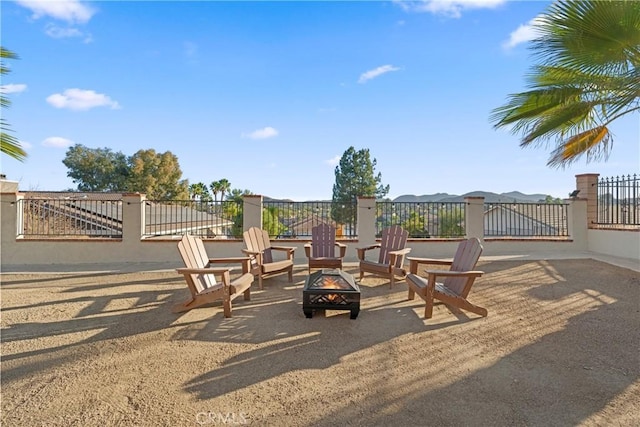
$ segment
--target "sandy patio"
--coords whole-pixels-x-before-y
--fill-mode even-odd
[[[443,305],[436,305],[433,319],[423,320],[421,300],[408,301],[405,282],[390,290],[386,281],[367,276],[362,283],[362,309],[357,319],[350,321],[348,312],[331,311],[306,319],[302,311],[302,289],[307,266],[297,264],[292,285],[282,276],[265,281],[265,291],[258,290],[256,281],[251,302],[235,300],[233,318],[225,319],[219,304],[175,316],[169,308],[188,296],[184,280],[173,271],[126,273],[3,274],[1,291],[2,325],[2,426],[107,426],[118,425],[167,426],[214,425],[327,426],[453,425],[503,426],[640,425],[640,273],[593,260],[552,260],[548,261],[481,261],[478,266],[487,273],[477,281],[469,299],[489,310],[488,318],[452,312]],[[356,264],[348,264],[345,270],[356,274]]]

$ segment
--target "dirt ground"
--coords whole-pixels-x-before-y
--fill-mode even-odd
[[[3,426],[185,426],[210,425],[327,426],[609,426],[640,426],[640,273],[592,260],[554,260],[550,261],[481,261],[477,267],[487,273],[475,283],[469,300],[488,309],[488,318],[453,311],[438,303],[432,319],[424,320],[422,300],[407,301],[406,283],[400,282],[390,291],[387,281],[367,275],[361,283],[362,303],[358,319],[351,320],[347,311],[318,312],[309,320],[302,312],[302,290],[307,266],[297,264],[293,284],[284,275],[266,280],[264,291],[258,290],[256,280],[251,301],[234,300],[233,317],[225,320],[220,303],[176,316],[169,308],[187,297],[185,281],[174,272],[30,274],[3,274],[1,288],[1,422]],[[355,263],[344,269],[357,274]]]

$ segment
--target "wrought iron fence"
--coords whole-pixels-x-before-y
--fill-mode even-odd
[[[155,201],[147,200],[145,204],[145,226],[143,232],[145,238],[182,235],[186,233],[205,238],[213,238],[222,239],[242,237],[243,223],[243,201],[207,201],[189,200]]]
[[[429,238],[433,237],[444,238],[460,237],[465,235],[465,202],[376,202],[376,236],[380,237],[384,228],[394,225],[399,225],[409,232],[409,238]]]
[[[557,237],[568,236],[568,204],[538,203],[485,203],[484,224],[484,237],[543,237],[548,236]]]
[[[597,187],[597,217],[596,224],[603,226],[636,226],[640,225],[640,177],[635,174],[631,175],[605,178],[601,178],[598,182]]]
[[[337,237],[348,238],[356,238],[357,203],[335,203],[331,201],[314,201],[304,202],[282,201],[263,201],[263,228],[268,231],[271,238],[300,238],[307,239],[311,237],[313,227],[319,224],[324,223],[335,226]]]
[[[79,195],[72,193],[66,193],[66,196],[47,198],[25,198],[17,201],[18,228],[18,234],[25,238],[63,237],[74,238],[103,237],[114,238],[122,238],[122,201],[118,199],[91,199],[86,195]]]

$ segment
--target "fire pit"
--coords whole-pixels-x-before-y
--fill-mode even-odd
[[[310,274],[307,278],[303,290],[303,310],[306,317],[311,319],[314,309],[350,310],[350,319],[356,319],[359,313],[360,305],[360,290],[358,286],[355,282],[353,276],[338,269],[323,269]]]

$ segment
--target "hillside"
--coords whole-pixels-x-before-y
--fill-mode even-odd
[[[537,202],[544,199],[548,196],[544,194],[525,194],[515,191],[500,194],[491,192],[479,191],[475,191],[460,195],[453,195],[446,193],[438,193],[430,195],[423,195],[419,196],[413,195],[403,195],[393,199],[393,202],[463,202],[465,197],[484,197],[486,202],[515,202],[528,203]]]

